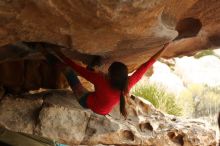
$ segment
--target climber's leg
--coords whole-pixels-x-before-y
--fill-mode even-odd
[[[46,59],[47,57],[47,62],[51,65],[58,67],[60,69],[61,69],[65,76],[70,86],[74,93],[75,92],[77,96],[78,99],[78,95],[79,96],[85,92],[86,92],[86,90],[82,85],[80,81],[77,76],[77,75],[71,68],[67,66],[62,62],[54,55],[49,53],[45,54]]]
[[[86,103],[88,95],[89,95],[89,91],[83,87],[83,86],[78,78],[76,74],[71,68],[67,67],[64,72],[65,75],[72,90],[75,91],[75,97],[76,95],[78,101],[82,107],[87,108],[87,103]],[[90,64],[88,64],[87,69],[90,70],[94,71],[93,67],[97,65],[100,66],[101,62],[101,57],[99,56],[95,56],[92,60]]]
[[[56,56],[51,54],[44,51],[43,53],[44,53],[47,59],[49,64],[53,65],[55,64],[60,68],[62,68],[62,72],[63,72],[72,90],[81,106],[83,106],[84,108],[88,108],[87,107],[86,103],[88,95],[89,95],[89,91],[83,87],[83,86],[78,78],[76,73],[69,67],[65,66],[65,64],[59,60]],[[87,69],[91,70],[95,70],[92,68],[97,65],[100,66],[101,64],[101,57],[99,56],[95,56],[92,60],[90,64],[87,67]]]
[[[67,66],[63,63],[55,56],[49,53],[44,56],[46,57],[49,64],[51,65],[55,65],[61,69],[67,80],[69,85],[73,92],[77,100],[80,104],[82,107],[87,108],[86,102],[89,91],[83,87],[83,86],[78,78],[76,73],[69,67]]]
[[[68,68],[66,68],[66,71],[65,69],[64,73],[67,79],[72,90],[75,91],[75,95],[81,106],[84,106],[82,107],[87,108],[87,103],[86,105],[87,98],[89,94],[89,91],[82,86],[84,85],[82,85],[77,77],[77,76],[72,69]],[[94,71],[94,66],[98,65],[99,67],[101,64],[101,58],[100,56],[96,56],[92,59],[91,63],[88,64],[87,69],[90,70]]]
[[[77,76],[77,75],[70,67],[66,67],[63,72],[70,86],[76,97],[79,102],[81,98],[81,97],[89,92],[86,88],[84,88],[79,79]]]

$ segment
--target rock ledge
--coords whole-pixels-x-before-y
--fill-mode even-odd
[[[101,116],[94,113],[89,110],[82,109],[76,101],[71,93],[67,91],[56,91],[49,94],[33,96],[32,97],[18,98],[8,96],[3,98],[0,103],[0,126],[12,131],[21,132],[50,138],[66,144],[75,145],[83,144],[88,145],[104,144],[105,145],[130,145],[161,146],[216,146],[215,132],[207,127],[204,123],[198,121],[180,118],[164,114],[156,109],[148,102],[138,97],[130,98],[127,108],[129,113],[128,119],[124,120],[119,114],[117,106],[112,112],[112,113],[106,116]]]

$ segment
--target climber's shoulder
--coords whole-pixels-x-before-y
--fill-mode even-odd
[[[98,71],[96,71],[97,79],[98,77],[99,81],[107,81],[108,79],[107,75],[105,73]]]

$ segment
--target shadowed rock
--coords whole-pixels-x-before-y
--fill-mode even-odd
[[[192,55],[201,50],[219,47],[219,41],[220,27],[219,23],[220,5],[220,1],[200,0],[187,0],[183,1],[175,0],[155,0],[151,1],[145,0],[140,1],[112,0],[103,1],[95,0],[91,1],[85,0],[70,1],[64,0],[62,2],[58,0],[44,1],[27,0],[25,1],[9,1],[5,0],[0,2],[0,63],[11,61],[20,61],[24,59],[31,60],[38,60],[38,63],[31,66],[38,66],[38,64],[44,57],[36,50],[31,52],[24,43],[44,43],[57,46],[61,46],[64,53],[71,58],[85,64],[90,63],[95,54],[103,57],[103,64],[99,69],[105,72],[110,64],[114,61],[119,61],[124,62],[128,67],[131,72],[141,64],[146,61],[156,52],[161,48],[163,44],[176,38],[181,40],[176,41],[169,46],[168,51],[162,56],[168,58],[183,55]],[[22,69],[30,70],[33,68],[21,67],[17,73],[23,75]],[[43,69],[43,74],[48,74],[47,69]],[[37,86],[29,86],[28,89],[33,89]],[[9,64],[5,63],[8,68],[13,68]],[[54,49],[49,46],[46,46],[47,49]],[[37,81],[32,81],[34,84],[38,84]],[[40,78],[44,78],[39,73]],[[51,88],[56,85],[50,85]]]
[[[70,91],[65,91],[55,91],[45,94],[32,95],[30,96],[26,95],[25,98],[5,97],[0,102],[0,126],[12,131],[21,132],[49,138],[53,140],[57,140],[62,143],[66,143],[72,145],[94,145],[98,144],[111,145],[143,145],[147,146],[154,145],[165,146],[169,145],[176,146],[182,145],[199,146],[216,146],[215,132],[207,127],[204,123],[198,121],[181,118],[163,114],[152,106],[151,104],[138,97],[131,99],[130,97],[127,106],[129,115],[127,120],[120,116],[118,105],[109,115],[104,116],[98,115],[88,110],[82,109]],[[138,115],[131,113],[134,109]],[[145,113],[146,108],[147,110],[152,112]]]

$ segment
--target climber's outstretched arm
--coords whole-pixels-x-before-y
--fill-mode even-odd
[[[100,76],[100,74],[93,71],[87,69],[79,65],[67,57],[60,51],[57,49],[55,49],[55,52],[63,61],[64,62],[71,67],[72,67],[72,69],[78,73],[79,73],[79,75],[83,77],[89,81],[94,84],[96,84],[97,80],[99,80]]]
[[[166,43],[160,51],[159,51],[146,62],[139,67],[129,78],[128,90],[130,90],[142,77],[146,72],[154,63],[165,51],[166,49],[169,44],[168,42],[167,45]]]
[[[167,44],[164,44],[163,48],[159,51],[153,56],[149,59],[151,60],[152,59],[157,60],[166,50],[169,44],[170,43],[165,43]]]

